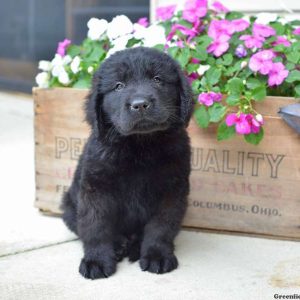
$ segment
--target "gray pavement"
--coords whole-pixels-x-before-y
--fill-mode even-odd
[[[82,253],[81,244],[64,226],[59,218],[42,216],[33,206],[34,196],[34,169],[33,104],[30,98],[2,92],[0,96],[0,180],[1,184],[0,195],[0,299],[25,299],[99,299],[103,300],[126,299],[134,300],[139,299],[171,299],[175,300],[188,299],[212,300],[231,299],[257,299],[261,300],[274,299],[274,294],[286,295],[300,293],[300,242],[284,241],[200,232],[182,231],[176,241],[176,251],[180,264],[177,270],[168,274],[156,275],[140,271],[138,263],[131,264],[126,259],[118,265],[117,273],[109,279],[91,281],[83,279],[78,273],[78,266]]]

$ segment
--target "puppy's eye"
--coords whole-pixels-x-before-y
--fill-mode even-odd
[[[116,91],[118,91],[122,90],[125,86],[125,84],[121,82],[117,82],[119,83],[116,83],[115,88]]]
[[[161,83],[162,80],[161,79],[159,76],[155,76],[153,79],[155,83],[159,83],[157,84]]]

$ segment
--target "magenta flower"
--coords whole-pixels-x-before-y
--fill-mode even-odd
[[[159,7],[156,9],[156,19],[161,21],[165,21],[171,19],[173,17],[176,7],[176,5],[171,5],[167,6]]]
[[[188,78],[188,80],[190,84],[194,81],[199,78],[199,74],[196,72],[194,72],[192,73],[187,76]]]
[[[275,29],[267,25],[260,24],[254,23],[252,31],[254,36],[259,37],[257,36],[264,37],[266,37],[265,38],[276,34],[276,33]]]
[[[272,46],[283,45],[287,47],[288,47],[292,44],[283,36],[277,36],[276,42],[275,40],[272,44]]]
[[[300,35],[300,27],[299,27],[295,29],[292,33],[295,35]]]
[[[66,52],[66,50],[71,43],[72,42],[68,39],[64,39],[64,41],[58,43],[58,45],[56,53],[63,57],[65,56]]]
[[[242,35],[240,38],[240,40],[243,40],[245,45],[248,49],[259,48],[261,48],[263,46],[263,42],[266,40],[262,37],[258,36],[244,35]]]
[[[252,71],[257,72],[259,72],[264,75],[270,74],[269,73],[273,66],[273,64],[272,60],[275,56],[274,52],[271,50],[262,50],[251,56],[249,63],[249,67]]]
[[[216,57],[220,57],[222,55],[228,50],[229,46],[229,42],[230,36],[226,35],[222,35],[217,39],[215,40],[208,46],[207,51],[209,53],[213,53]]]
[[[247,114],[242,113],[238,114],[232,113],[227,115],[225,120],[226,124],[226,125],[230,127],[235,125],[235,129],[238,134],[250,134],[251,132],[251,126],[248,119],[247,118]]]
[[[249,114],[247,115],[247,119],[251,126],[251,132],[255,134],[259,133],[260,131],[260,129],[264,122],[263,123],[263,119],[261,115],[257,115],[256,117],[253,117],[253,115]]]
[[[143,17],[141,18],[137,21],[137,25],[138,24],[144,27],[148,27],[149,23],[148,18],[147,17]]]
[[[182,16],[183,18],[184,19],[192,23],[196,22],[198,19],[204,17],[207,13],[207,0],[187,0],[185,4],[185,5]]]
[[[214,39],[214,40],[219,38],[222,35],[226,35],[230,37],[234,32],[234,27],[230,21],[226,20],[212,20],[209,26],[208,31],[208,36]]]
[[[209,92],[205,93],[201,93],[198,97],[198,102],[205,105],[206,106],[211,106],[215,103],[213,102],[220,102],[222,99],[222,94],[220,93],[212,92]]]
[[[231,24],[233,28],[234,32],[239,32],[243,31],[249,27],[250,25],[251,24],[247,21],[243,19],[236,19],[232,21]]]
[[[278,63],[273,63],[272,69],[270,70],[268,74],[269,76],[268,81],[268,85],[271,86],[280,85],[285,79],[288,76],[289,72],[289,71],[285,69],[285,66],[280,62],[276,62]]]
[[[200,62],[200,60],[196,58],[192,57],[190,61],[191,63],[195,64],[199,64]]]
[[[218,1],[215,1],[212,5],[213,10],[214,10],[218,13],[225,13],[229,12],[229,9],[223,5],[223,4]]]

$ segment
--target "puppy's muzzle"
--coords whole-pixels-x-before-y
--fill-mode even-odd
[[[141,113],[145,112],[150,109],[151,106],[151,102],[149,100],[141,98],[137,98],[135,99],[134,99],[130,102],[129,107],[130,111],[134,112],[135,113]]]

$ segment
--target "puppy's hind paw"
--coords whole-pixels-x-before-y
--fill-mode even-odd
[[[79,268],[79,271],[82,276],[88,279],[92,279],[106,278],[112,275],[116,270],[116,262],[103,262],[96,260],[91,260],[83,258],[81,261]]]

